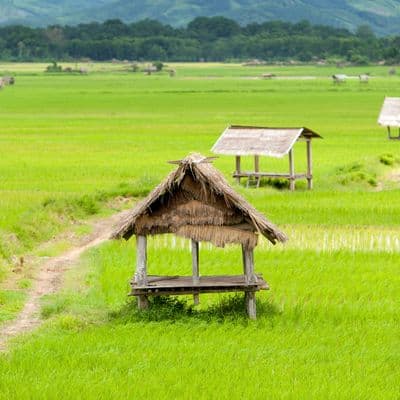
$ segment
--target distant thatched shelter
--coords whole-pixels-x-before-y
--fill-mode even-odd
[[[247,310],[250,317],[255,319],[255,291],[269,288],[261,275],[256,275],[254,271],[253,252],[260,234],[273,243],[286,241],[286,236],[245,200],[231,188],[223,176],[211,164],[211,159],[195,154],[173,163],[178,164],[178,168],[174,171],[141,202],[137,205],[114,233],[112,237],[129,239],[134,234],[137,238],[137,265],[135,277],[132,283],[132,295],[139,296],[139,309],[148,307],[147,296],[187,294],[193,294],[197,303],[199,293],[234,291],[242,291],[246,293]],[[171,233],[191,239],[192,243],[192,277],[184,276],[147,276],[147,235]],[[199,241],[210,242],[216,246],[223,247],[228,244],[241,244],[243,253],[244,275],[234,276],[199,276]]]
[[[256,179],[258,188],[261,177],[272,178],[285,178],[289,180],[290,190],[295,190],[295,181],[299,179],[307,179],[308,185],[308,189],[312,189],[312,163],[311,140],[315,138],[322,138],[319,134],[305,127],[289,128],[242,126],[233,125],[226,128],[212,148],[211,151],[217,154],[230,155],[236,155],[236,169],[233,175],[240,184],[240,178],[247,178],[249,183],[250,179]],[[259,156],[266,156],[280,158],[286,155],[289,157],[289,173],[265,172],[260,172]],[[294,158],[294,152],[293,148],[296,142],[301,140],[306,141],[307,147],[307,173],[295,173]],[[254,156],[254,171],[241,171],[241,156]]]
[[[378,120],[378,124],[382,126],[387,126],[388,138],[393,139],[400,140],[400,98],[390,97],[385,97]],[[398,129],[398,136],[393,136],[391,131],[392,127]]]

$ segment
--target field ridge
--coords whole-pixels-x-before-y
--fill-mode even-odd
[[[129,210],[125,210],[103,219],[97,220],[93,225],[94,231],[90,234],[81,239],[80,243],[62,254],[54,257],[49,258],[46,262],[42,264],[35,278],[35,283],[33,287],[30,291],[24,306],[17,318],[4,326],[0,330],[0,351],[5,350],[8,340],[20,334],[28,332],[37,327],[42,322],[39,315],[40,307],[40,300],[43,296],[57,292],[61,285],[64,273],[69,269],[76,264],[82,254],[88,250],[100,244],[109,239],[112,230],[118,221],[124,217]]]

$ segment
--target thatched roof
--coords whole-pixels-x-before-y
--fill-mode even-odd
[[[265,127],[243,126],[233,126],[227,127],[211,150],[213,152],[217,154],[232,155],[262,155],[274,157],[282,157],[287,154],[299,138],[322,138],[319,134],[305,127],[295,128],[277,128]]]
[[[247,247],[252,248],[256,246],[258,233],[263,235],[274,244],[278,241],[284,242],[287,237],[241,196],[232,189],[221,173],[212,166],[211,159],[198,154],[193,154],[178,162],[178,167],[142,201],[136,206],[113,234],[111,238],[129,238],[133,235],[152,235],[162,233],[172,233],[199,241],[208,241],[217,246],[223,247],[229,243],[240,243]]]
[[[400,98],[386,97],[385,99],[379,116],[378,123],[383,126],[400,127]]]

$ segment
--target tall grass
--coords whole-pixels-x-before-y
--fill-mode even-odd
[[[126,297],[135,257],[132,243],[110,243],[88,254],[80,269],[70,275],[63,293],[47,300],[45,307],[48,323],[29,340],[20,340],[9,355],[0,358],[0,398],[167,398],[265,398],[285,398],[396,399],[399,373],[397,293],[400,282],[398,275],[398,256],[385,253],[353,253],[345,251],[322,254],[312,251],[259,249],[256,254],[256,267],[271,285],[271,291],[258,295],[258,320],[252,323],[246,319],[241,297],[225,295],[202,295],[200,308],[193,307],[189,296],[178,301],[154,301],[149,312],[140,314]],[[187,249],[164,249],[160,252],[150,247],[150,273],[190,273],[190,255]],[[240,269],[240,251],[234,247],[226,250],[213,251],[205,249],[201,250],[201,272],[205,274],[218,273],[237,273]]]

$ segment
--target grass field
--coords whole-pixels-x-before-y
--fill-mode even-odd
[[[10,353],[0,356],[0,398],[86,398],[239,398],[398,399],[400,374],[399,297],[400,290],[399,199],[400,142],[387,141],[385,131],[376,121],[384,96],[399,96],[400,77],[387,75],[388,67],[341,68],[338,72],[353,75],[369,71],[373,76],[367,85],[353,79],[336,87],[328,77],[339,70],[331,67],[245,67],[227,64],[176,64],[177,77],[127,73],[120,64],[92,64],[88,75],[43,74],[44,64],[0,64],[0,71],[16,71],[16,85],[0,91],[0,172],[0,281],[11,274],[7,261],[12,254],[23,254],[64,229],[71,229],[71,222],[104,211],[106,199],[123,194],[141,196],[172,169],[165,161],[179,159],[194,150],[210,155],[210,149],[227,124],[306,126],[320,133],[324,139],[314,142],[314,191],[306,192],[304,183],[295,194],[266,185],[257,190],[238,185],[229,177],[235,165],[232,157],[219,157],[214,163],[240,192],[291,237],[287,246],[273,247],[263,243],[256,252],[256,270],[263,273],[272,290],[259,296],[259,319],[255,322],[246,321],[240,297],[203,295],[198,310],[181,301],[153,305],[151,313],[138,314],[126,295],[135,260],[134,243],[109,243],[85,255],[80,268],[69,272],[62,292],[44,300],[42,313],[47,322],[36,332],[13,342]],[[151,241],[150,273],[189,274],[190,256],[187,242],[167,237]],[[216,251],[205,244],[200,252],[202,274],[240,272],[239,250],[234,247]],[[0,289],[0,322],[13,317],[24,301],[25,291]],[[287,170],[287,160],[262,159],[261,167]],[[305,150],[300,143],[294,154],[300,170],[305,166]],[[277,80],[252,79],[264,72],[275,72]]]

